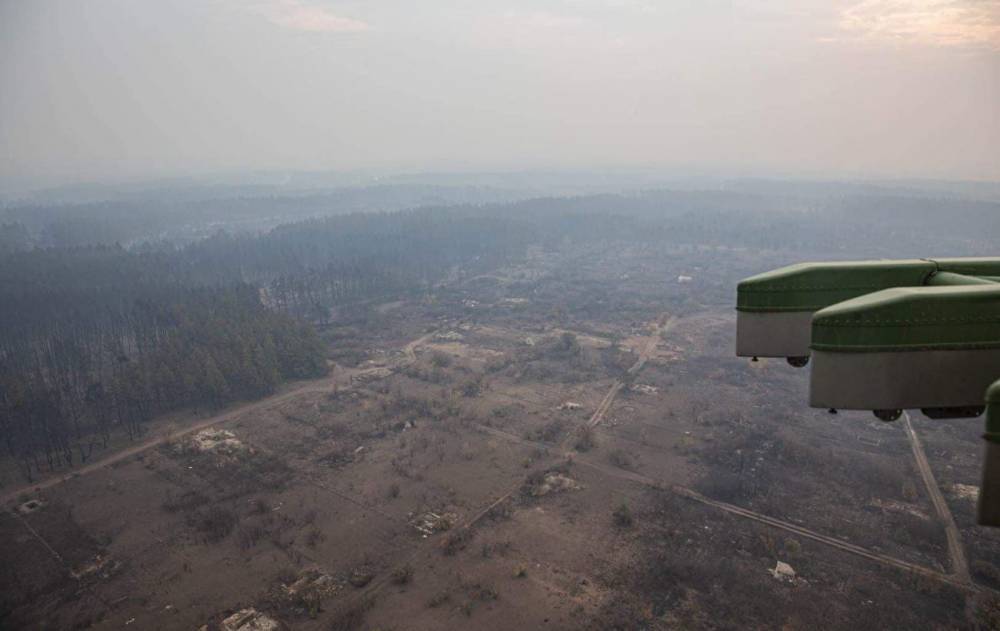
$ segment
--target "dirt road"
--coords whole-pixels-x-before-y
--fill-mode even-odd
[[[654,324],[652,332],[637,347],[638,355],[636,362],[628,369],[627,374],[631,376],[638,373],[655,353],[661,334],[667,332],[673,328],[679,320],[673,316],[667,318],[661,315],[661,319]],[[600,424],[603,420],[618,394],[625,385],[623,379],[616,379],[588,421],[587,425],[593,428]]]
[[[26,493],[35,493],[62,483],[82,475],[86,475],[123,461],[155,447],[209,427],[226,423],[249,412],[264,410],[310,392],[330,392],[336,384],[349,385],[353,375],[363,374],[366,370],[355,370],[334,366],[329,375],[320,379],[296,383],[283,392],[229,409],[219,414],[198,421],[175,431],[148,439],[85,465],[71,470],[64,474],[51,477],[6,491],[0,498],[0,504],[6,504],[13,501],[19,496]],[[416,348],[425,343],[438,332],[432,331],[406,344],[402,349],[406,362],[416,361]]]
[[[872,561],[916,574],[972,592],[979,591],[979,587],[955,574],[946,574],[942,572],[870,550],[786,521],[721,501],[714,500],[686,487],[668,484],[633,471],[622,469],[596,461],[590,457],[579,453],[563,451],[557,455],[572,458],[575,464],[591,469],[607,476],[670,492],[685,498],[755,522],[798,535],[802,537]],[[479,429],[497,437],[520,443],[533,445],[543,448],[552,448],[548,444],[530,440],[489,426],[479,425]]]
[[[329,392],[337,379],[331,375],[321,379],[297,383],[286,391],[254,402],[243,404],[219,414],[198,421],[181,429],[148,439],[68,472],[62,475],[58,475],[8,491],[0,499],[0,504],[5,504],[14,500],[23,493],[34,493],[57,485],[77,477],[91,473],[123,461],[155,447],[212,426],[226,423],[246,413],[266,409],[309,392]]]
[[[904,426],[911,445],[915,460],[924,482],[925,486],[939,518],[945,526],[950,563],[952,572],[957,579],[967,583],[971,582],[970,574],[961,539],[960,533],[949,508],[931,469],[919,437],[913,428],[909,414],[904,411]]]
[[[402,350],[407,360],[412,363],[417,361],[416,352],[416,348],[424,344],[434,336],[438,331],[434,330],[410,342],[404,346]]]

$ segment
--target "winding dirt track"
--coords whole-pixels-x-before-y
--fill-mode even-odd
[[[951,570],[956,578],[966,583],[971,583],[971,578],[959,530],[931,469],[921,442],[911,423],[910,415],[904,411],[904,426],[918,467],[929,495],[939,518],[945,526]]]

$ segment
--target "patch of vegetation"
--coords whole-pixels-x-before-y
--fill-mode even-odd
[[[408,584],[412,581],[414,572],[412,566],[407,564],[393,570],[390,577],[391,582],[396,585],[404,585]]]
[[[168,491],[162,505],[163,509],[168,512],[187,511],[193,510],[208,503],[209,499],[204,495],[197,491],[186,491],[178,495],[174,495],[171,491]]]
[[[452,595],[447,591],[442,591],[435,594],[428,600],[427,605],[430,608],[437,608],[451,601]]]
[[[596,433],[593,428],[588,425],[585,425],[578,430],[574,446],[575,449],[580,452],[587,452],[596,447]]]
[[[622,449],[616,449],[609,453],[608,458],[609,462],[617,467],[624,469],[631,469],[634,465],[633,460],[630,454]]]
[[[565,429],[566,423],[563,419],[556,418],[539,427],[534,428],[525,432],[525,437],[529,440],[540,442],[552,443],[556,443],[562,435]]]
[[[328,631],[355,631],[363,626],[369,610],[373,607],[374,603],[372,599],[366,598],[360,602],[348,606],[335,614],[328,627]]]
[[[213,543],[222,540],[231,533],[237,522],[237,516],[232,510],[218,506],[213,506],[205,510],[199,511],[190,518],[190,523],[197,531],[203,535],[206,542]]]
[[[975,560],[970,563],[970,569],[974,577],[994,589],[1000,588],[1000,570],[993,564],[983,560]]]
[[[434,351],[431,356],[431,363],[438,368],[446,368],[452,365],[453,361],[451,356],[439,351]]]
[[[623,529],[632,527],[634,523],[634,518],[631,510],[627,503],[623,501],[612,511],[612,521],[615,527]]]
[[[452,556],[464,549],[472,539],[474,534],[470,528],[461,528],[449,532],[445,538],[442,545],[442,550],[445,556]]]

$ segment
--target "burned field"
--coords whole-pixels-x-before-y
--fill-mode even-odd
[[[64,482],[12,495],[1,523],[3,625],[60,628],[354,629],[547,628],[555,629],[965,627],[998,622],[990,588],[1000,587],[1000,538],[971,525],[978,472],[978,427],[914,420],[963,537],[977,589],[954,580],[945,535],[902,429],[852,412],[834,416],[805,406],[807,375],[774,360],[752,364],[733,359],[732,287],[741,274],[783,262],[779,254],[597,247],[582,252],[534,252],[525,263],[487,275],[455,276],[423,296],[342,309],[321,332],[334,366],[329,377],[214,419],[198,419],[198,428]]]

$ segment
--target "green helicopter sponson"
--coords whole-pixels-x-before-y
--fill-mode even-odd
[[[1000,276],[1000,258],[946,258],[940,259],[878,260],[795,264],[748,278],[739,283],[737,291],[737,355],[747,357],[782,357],[804,359],[810,355],[810,326],[813,313],[828,306],[863,295],[894,287],[917,287],[929,285],[989,282]]]
[[[984,280],[982,284],[957,284],[953,286],[901,287],[879,291],[839,303],[816,312],[812,318],[810,347],[813,361],[810,384],[810,404],[814,407],[877,410],[924,408],[982,408],[984,391],[1000,376],[1000,284]]]
[[[992,526],[1000,526],[1000,379],[988,389],[986,396],[986,431],[984,435],[986,446],[986,451],[984,459],[982,483],[978,500],[978,520],[980,524]]]

